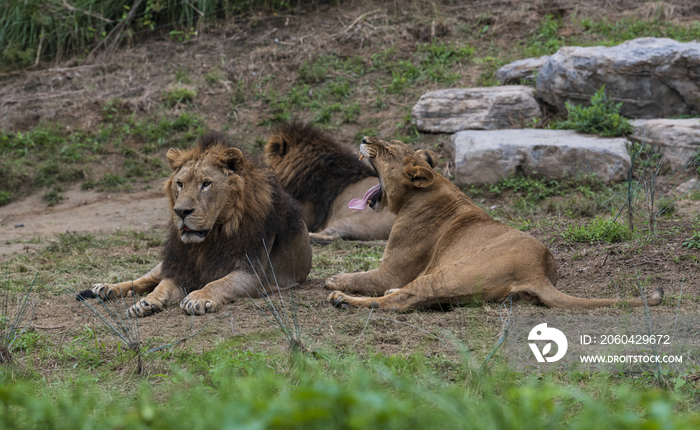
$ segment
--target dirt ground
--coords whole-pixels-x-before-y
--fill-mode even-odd
[[[231,83],[273,71],[291,74],[317,51],[334,49],[347,54],[367,55],[373,44],[391,40],[399,50],[414,45],[437,19],[452,27],[458,23],[486,26],[499,37],[486,39],[477,49],[490,50],[530,36],[537,21],[549,14],[562,16],[577,13],[615,18],[652,13],[657,2],[628,1],[614,2],[604,1],[582,2],[547,0],[527,2],[487,0],[440,7],[424,2],[341,2],[340,6],[319,5],[292,15],[266,16],[223,23],[192,41],[177,44],[164,37],[126,47],[110,59],[87,64],[68,61],[45,68],[2,76],[0,91],[0,127],[12,131],[25,131],[43,121],[52,121],[90,131],[103,121],[99,109],[116,96],[142,112],[159,103],[162,92],[172,85],[172,76],[179,67],[186,67],[197,80],[217,66],[227,75],[222,84],[203,90],[197,108],[212,130],[229,124],[228,134],[248,144],[270,132],[260,121],[265,114],[255,103],[235,112],[230,109]],[[313,278],[294,293],[283,293],[283,301],[297,320],[305,346],[313,350],[328,348],[351,351],[392,353],[422,351],[426,354],[455,354],[455,338],[483,358],[493,346],[505,320],[501,304],[481,304],[448,310],[424,310],[400,314],[359,309],[335,309],[326,302],[328,292],[322,289],[323,279]],[[657,238],[645,244],[567,244],[561,239],[562,221],[553,220],[550,226],[529,232],[548,245],[556,259],[559,272],[558,288],[570,294],[585,297],[636,297],[638,280],[647,288],[663,287],[668,297],[655,313],[697,313],[700,290],[698,275],[699,250],[685,250],[681,245],[700,209],[698,202],[684,201],[672,219],[662,221]],[[38,193],[0,208],[0,261],[32,253],[52,240],[54,233],[91,231],[144,230],[167,225],[167,202],[160,190],[163,179],[156,179],[129,193],[82,191],[78,184],[64,191],[65,200],[49,208]],[[198,333],[180,344],[202,350],[230,336],[250,336],[247,346],[266,348],[286,347],[277,327],[264,316],[269,302],[259,299],[234,302],[219,313],[191,319],[175,306],[138,322],[141,336],[152,347],[169,344]],[[75,341],[85,323],[94,317],[67,292],[58,297],[50,295],[41,299],[31,326],[55,344]],[[388,132],[413,103],[391,95],[385,110],[365,113],[376,120],[378,133]],[[680,23],[699,19],[700,8],[692,1],[675,1],[669,12]],[[553,315],[570,312],[517,303],[517,313]],[[335,131],[340,140],[349,144],[360,128],[357,124],[343,124]],[[473,86],[484,66],[471,64],[458,85]],[[127,254],[144,255],[146,250],[125,248],[101,250],[117,258]],[[50,383],[52,372],[61,370],[58,363],[40,364]],[[620,307],[590,312],[612,314],[627,312]],[[427,147],[445,137],[424,136]],[[259,332],[268,328],[272,334],[261,340]],[[147,368],[147,372],[158,374],[163,369]],[[121,313],[129,303],[117,303]],[[456,40],[459,36],[453,33],[444,40]],[[376,94],[359,94],[368,100]],[[320,246],[314,252],[326,252]]]

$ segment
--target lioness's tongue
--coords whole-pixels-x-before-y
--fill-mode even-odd
[[[380,184],[377,184],[369,189],[364,195],[362,199],[352,199],[348,204],[349,209],[362,210],[366,208],[368,204],[370,196],[379,191],[380,187]]]

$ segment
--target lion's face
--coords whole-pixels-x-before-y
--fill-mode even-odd
[[[374,137],[364,137],[360,149],[360,158],[367,158],[378,174],[380,183],[378,187],[371,188],[364,197],[372,209],[379,211],[388,206],[390,211],[396,213],[402,202],[405,195],[414,189],[427,188],[432,184],[435,178],[435,173],[432,168],[437,164],[438,157],[433,151],[425,150],[414,151],[402,142],[395,140],[387,141]]]
[[[243,163],[242,154],[239,149],[219,146],[197,154],[193,151],[184,152],[171,148],[166,155],[174,172],[166,184],[166,192],[169,196],[173,211],[173,222],[179,231],[181,241],[185,243],[199,243],[205,241],[215,224],[224,224],[236,210],[235,200],[243,185],[243,179],[235,172]]]

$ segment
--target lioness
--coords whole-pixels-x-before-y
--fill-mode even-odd
[[[330,294],[329,301],[335,305],[349,305],[398,310],[441,304],[453,304],[475,300],[502,301],[510,297],[561,308],[586,309],[607,306],[623,302],[619,299],[588,299],[572,297],[555,289],[556,269],[553,257],[543,244],[526,233],[494,221],[455,186],[432,169],[437,159],[432,151],[414,151],[400,141],[386,141],[373,137],[365,137],[360,147],[361,158],[366,157],[378,173],[380,185],[368,198],[370,206],[377,212],[385,208],[397,215],[379,268],[366,272],[338,275],[326,281],[325,289],[338,290]],[[648,305],[659,305],[664,292],[658,288],[650,297]],[[384,296],[368,298],[350,297],[347,293]],[[641,306],[642,300],[628,300],[628,306]]]
[[[275,171],[283,188],[303,205],[304,220],[309,227],[311,241],[331,241],[339,238],[357,240],[388,239],[395,216],[388,212],[378,213],[370,211],[362,211],[366,205],[357,205],[355,210],[348,207],[348,203],[351,199],[362,196],[367,188],[378,184],[377,176],[373,169],[366,164],[358,160],[351,150],[342,146],[325,133],[309,125],[298,122],[291,122],[280,125],[269,140],[264,149],[265,160]]]
[[[210,134],[200,139],[196,148],[183,151],[171,148],[166,155],[173,172],[163,187],[172,207],[172,219],[169,236],[163,250],[163,261],[138,280],[113,284],[100,283],[93,285],[91,292],[103,299],[125,296],[132,289],[139,294],[151,292],[126,311],[131,316],[143,317],[161,311],[168,303],[179,302],[185,313],[201,315],[215,310],[222,305],[240,297],[257,297],[264,288],[288,287],[305,280],[311,268],[311,251],[307,228],[304,224],[299,206],[279,185],[272,171],[244,156],[240,150],[231,146],[222,134]]]

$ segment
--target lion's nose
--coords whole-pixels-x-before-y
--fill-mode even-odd
[[[194,212],[194,209],[174,209],[174,211],[182,220],[186,219],[184,218],[193,212]]]

